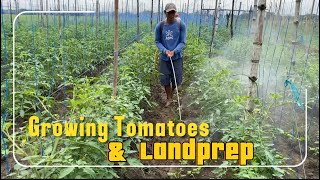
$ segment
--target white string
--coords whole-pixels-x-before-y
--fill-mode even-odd
[[[177,84],[175,72],[172,59],[170,56],[170,60],[173,72],[175,83],[176,90],[178,103],[179,117],[180,119],[178,120],[182,121],[181,118],[181,109],[179,97],[178,87]]]

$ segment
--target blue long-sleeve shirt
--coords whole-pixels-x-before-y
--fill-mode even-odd
[[[186,26],[184,22],[180,20],[180,27],[179,29],[179,24],[177,20],[176,20],[171,24],[164,23],[162,31],[161,30],[161,22],[160,22],[156,25],[155,34],[155,42],[157,46],[162,53],[161,52],[160,58],[161,60],[170,61],[170,59],[165,53],[166,50],[174,51],[175,52],[173,58],[172,56],[172,60],[176,60],[182,58],[182,51],[185,45],[186,41]]]

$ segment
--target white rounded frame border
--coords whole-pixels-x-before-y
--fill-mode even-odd
[[[109,165],[82,165],[84,166],[76,165],[55,165],[57,166],[51,165],[46,166],[44,165],[25,165],[20,163],[17,159],[15,155],[15,100],[15,24],[18,17],[23,14],[30,13],[36,14],[43,13],[52,13],[56,14],[71,13],[85,13],[92,14],[96,12],[94,11],[24,11],[20,13],[14,18],[13,25],[13,136],[13,157],[16,163],[23,167],[29,168],[44,167],[53,167],[57,168],[62,167],[76,167],[80,168],[91,167],[142,167],[146,168],[151,167],[221,167],[223,168],[232,167],[249,168],[247,167],[256,168],[260,167],[263,168],[273,167],[282,168],[292,168],[301,166],[306,161],[307,157],[307,102],[307,89],[305,89],[305,144],[305,155],[303,159],[299,164],[293,165],[260,165],[262,166],[256,165],[249,165],[248,166],[232,165],[228,166],[224,165],[204,165],[200,166],[196,165],[170,165],[172,166],[164,165],[147,165],[149,166],[141,165],[116,165],[118,166],[113,165],[107,166]]]

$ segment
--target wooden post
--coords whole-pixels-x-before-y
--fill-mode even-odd
[[[13,20],[12,13],[11,0],[9,1],[9,5],[10,16],[11,24],[11,29],[13,29]]]
[[[87,33],[87,14],[85,14],[84,17],[84,22],[85,36]],[[87,11],[87,5],[88,7],[87,1],[88,0],[85,0],[85,11]]]
[[[96,38],[98,36],[98,32],[99,24],[100,23],[99,20],[99,0],[96,0]]]
[[[227,13],[229,12],[226,12],[226,17],[227,21],[226,28],[230,27],[229,26],[230,16],[231,12]]]
[[[160,0],[158,0],[158,11],[157,24],[160,20],[160,13],[161,15],[160,10]]]
[[[70,9],[70,7],[69,2],[70,4],[69,0],[66,2],[68,3],[67,8],[68,12]],[[69,23],[69,17],[70,15],[67,16],[67,20]]]
[[[161,7],[161,11],[165,8],[164,7],[163,0],[162,0],[161,4],[162,3]],[[161,12],[161,21],[163,20],[163,15],[165,14]]]
[[[230,31],[231,38],[233,38],[234,33],[233,30],[233,20],[234,12],[233,14],[234,10],[234,4],[235,0],[232,0],[232,5],[231,16]]]
[[[209,11],[208,9],[206,14],[205,25],[206,23],[209,27]]]
[[[114,72],[113,87],[113,97],[116,97],[117,93],[117,78],[118,60],[118,49],[119,51],[118,42],[119,24],[119,0],[114,0],[114,4],[115,12],[114,19],[115,23],[114,30],[114,57],[113,68]]]
[[[59,13],[58,15],[58,22],[59,32],[61,32],[61,17]],[[57,10],[60,11],[60,0],[57,0]]]
[[[237,29],[237,25],[238,19],[240,15],[241,8],[242,4],[242,2],[240,2],[239,9],[238,14],[237,12],[237,17],[235,23],[235,29]]]
[[[220,12],[221,4],[221,0],[219,0],[218,6],[217,9],[217,15],[215,23],[214,34],[217,34],[218,26],[219,18],[220,14],[219,10]]]
[[[249,91],[248,92],[249,99],[247,103],[247,111],[252,112],[254,108],[254,100],[257,96],[257,86],[256,81],[258,78],[258,72],[259,64],[262,48],[264,20],[266,5],[266,0],[259,0],[258,9],[258,26],[257,33],[255,33],[255,38],[253,44],[253,52],[251,62],[252,62],[251,66],[250,79]]]
[[[139,18],[139,0],[137,0],[137,40],[139,43],[140,39],[140,33]]]
[[[77,14],[75,14],[75,18],[76,28],[76,38],[77,36],[77,23],[78,25],[77,18]],[[76,2],[78,1],[74,0],[74,4],[75,8],[74,6],[75,11],[77,11],[77,3]]]
[[[219,12],[221,0],[219,0],[219,6],[218,4],[218,0],[216,0],[215,7],[214,22],[214,23],[212,31],[212,35],[209,55],[210,59],[212,57],[213,53],[212,54],[214,42],[214,37],[217,31],[218,26],[218,22]]]
[[[186,26],[187,26],[189,18],[189,0],[187,2],[187,13],[185,23],[186,21]]]
[[[47,33],[48,35],[48,30],[49,22],[48,13],[46,13],[46,23]],[[46,0],[46,11],[49,11],[48,2],[48,0]]]
[[[196,21],[196,26],[198,26],[198,22],[199,10],[199,4],[197,2],[197,12],[196,10],[197,14],[196,12],[197,15],[195,19]]]
[[[259,0],[254,0],[254,2],[253,14],[252,21],[253,29],[252,33],[256,33],[257,25],[256,21],[257,17],[257,1]]]
[[[250,29],[250,21],[252,14],[252,4],[250,7],[248,21],[247,26],[248,28],[248,32]]]
[[[126,0],[126,21],[125,19],[126,23],[125,21],[126,32],[129,32],[128,31],[128,12],[129,0]],[[127,34],[128,34],[129,33],[127,33]]]
[[[153,6],[154,2],[153,4],[154,0],[152,0],[151,3],[151,11],[150,24],[150,32],[154,31],[153,30]]]
[[[193,11],[192,25],[193,27],[195,18],[196,10],[195,12],[196,6],[196,0],[194,0]]]
[[[293,34],[294,40],[292,42],[293,53],[292,58],[292,63],[291,61],[292,68],[294,68],[296,61],[296,55],[295,51],[297,46],[298,40],[298,33],[297,35],[299,23],[300,10],[300,6],[301,0],[296,0],[295,7],[295,15],[293,23],[295,28],[294,32],[293,30]],[[292,73],[288,75],[290,76],[293,75],[294,70],[290,72],[291,68],[290,66],[289,74],[290,73]]]
[[[41,13],[41,25],[42,29],[44,26],[44,22],[43,13]],[[40,0],[40,10],[43,11],[43,0]]]
[[[306,27],[309,27],[307,28],[306,28],[308,32],[311,32],[312,24],[311,26],[312,23],[311,22],[313,14],[314,8],[315,0],[313,0],[310,14],[310,19],[309,17],[306,21]]]
[[[201,0],[201,4],[200,15],[199,30],[198,34],[198,38],[200,38],[201,34],[201,28],[202,16],[203,2],[203,0]]]
[[[107,13],[107,26],[108,30],[110,26],[109,27],[110,21],[110,13],[111,5],[110,4],[112,3],[108,2]]]

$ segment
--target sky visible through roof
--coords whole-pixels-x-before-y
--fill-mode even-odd
[[[15,2],[17,2],[20,9],[36,10],[40,10],[40,0],[0,0],[4,9],[9,9],[9,2],[11,1],[11,6],[14,11],[15,9]],[[177,5],[177,10],[181,13],[183,5],[187,6],[188,1],[189,1],[189,6],[188,10],[190,14],[191,13],[200,9],[201,0],[166,0],[160,0],[160,11],[162,12],[162,2],[164,7],[166,3],[173,2]],[[313,1],[315,1],[314,6],[313,14],[320,14],[317,12],[317,8],[319,5],[319,0],[301,0],[301,15],[310,14],[312,7]],[[137,2],[138,0],[119,0],[119,4],[120,12],[125,12],[127,8],[129,10],[127,11],[136,13]],[[295,7],[295,0],[282,0],[282,5],[283,9],[279,12],[282,14],[287,15],[289,14],[293,16]],[[95,10],[95,4],[96,0],[76,0],[77,2],[78,10],[85,10],[87,4],[87,10]],[[235,0],[235,9],[239,9],[240,3],[241,1],[241,10],[248,10],[253,3],[254,0]],[[100,11],[108,10],[113,11],[113,6],[114,0],[99,0],[101,9]],[[61,10],[67,10],[68,4],[69,1],[69,9],[74,11],[75,0],[60,0]],[[151,11],[151,0],[139,0],[139,6],[140,11]],[[276,11],[278,6],[279,6],[280,0],[267,0],[267,10],[274,12]],[[215,0],[203,0],[203,8],[215,8]],[[221,8],[228,9],[232,9],[232,0],[221,0]],[[59,1],[55,0],[43,0],[44,4],[44,8],[46,8],[46,3],[47,1],[50,9],[55,10],[54,5]],[[158,6],[159,0],[154,0],[153,9],[155,13],[158,12]],[[187,12],[187,10],[184,8],[183,12]],[[128,1],[128,7],[125,5]]]

